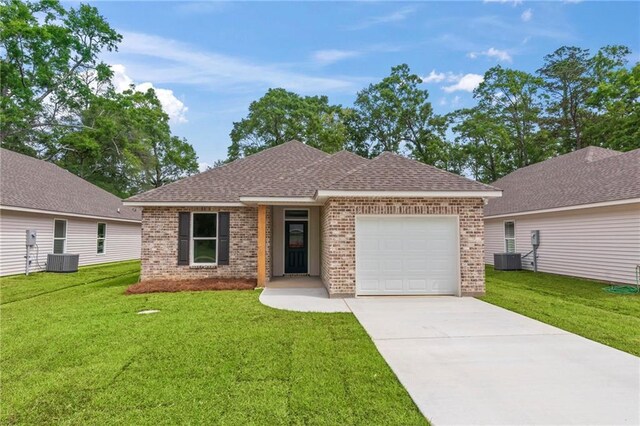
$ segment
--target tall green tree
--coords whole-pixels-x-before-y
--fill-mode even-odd
[[[69,133],[60,140],[55,158],[59,164],[79,176],[120,196],[125,197],[150,188],[157,187],[198,171],[197,158],[193,149],[186,141],[171,135],[168,116],[164,111],[153,89],[141,93],[133,89],[118,94],[111,89],[99,96],[94,96],[81,115],[82,130]]]
[[[589,50],[572,46],[564,46],[544,57],[544,66],[538,70],[538,74],[544,79],[544,87],[550,96],[546,104],[547,119],[545,120],[550,133],[558,142],[559,153],[565,153],[590,145],[594,142],[587,137],[586,129],[594,120],[597,112],[590,107],[588,100],[601,82],[613,71],[624,65],[626,56],[630,53],[628,48],[621,46],[606,46],[599,50],[596,55],[591,55]]]
[[[428,90],[420,88],[423,80],[417,75],[412,73],[408,65],[404,64],[392,68],[389,76],[359,92],[354,105],[361,128],[357,131],[361,139],[357,151],[362,151],[362,146],[366,144],[369,156],[374,156],[383,151],[400,152],[404,149],[414,158],[425,163],[449,168],[451,163],[445,136],[447,121],[445,117],[436,115],[428,99],[429,95]]]
[[[484,76],[484,80],[474,91],[474,96],[478,101],[478,107],[507,132],[513,147],[512,157],[514,167],[519,168],[545,159],[549,152],[548,139],[544,133],[540,131],[540,119],[542,107],[542,100],[541,95],[543,83],[542,79],[525,72],[496,66],[488,70]]]
[[[514,145],[507,128],[495,120],[492,116],[477,106],[473,108],[459,110],[452,114],[453,122],[452,129],[463,160],[463,168],[476,180],[487,183],[491,183],[514,170],[515,166],[513,153]]]
[[[78,119],[78,111],[87,105],[96,87],[107,82],[112,74],[109,67],[98,59],[99,52],[114,50],[121,37],[98,12],[95,7],[83,4],[76,8],[65,9],[57,0],[43,0],[31,2],[8,0],[0,4],[0,42],[4,53],[0,61],[0,118],[2,125],[0,132],[0,141],[4,147],[30,154],[46,151],[59,137],[82,126]]]
[[[599,112],[587,129],[587,133],[593,144],[617,150],[626,151],[640,148],[640,63],[636,63],[631,69],[623,68],[612,71],[604,78],[589,98],[588,103]]]
[[[269,89],[263,97],[251,103],[248,116],[238,122],[234,122],[230,135],[231,139],[231,144],[228,150],[228,160],[231,161],[283,143],[293,139],[297,139],[326,152],[335,152],[344,148],[348,132],[343,119],[343,110],[341,106],[329,104],[327,96],[302,96],[281,88]]]

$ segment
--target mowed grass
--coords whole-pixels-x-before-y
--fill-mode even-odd
[[[0,279],[1,303],[0,337],[2,382],[0,424],[180,424],[277,425],[281,424],[400,425],[428,424],[352,314],[317,314],[286,312],[265,307],[258,301],[259,291],[236,291],[158,294],[124,296],[124,289],[138,279],[139,263],[131,262],[82,269],[78,274],[58,275],[44,273]],[[137,315],[143,309],[158,309],[159,314]]]
[[[602,291],[608,284],[564,276],[526,271],[496,271],[491,267],[487,267],[486,276],[486,295],[482,300],[505,308],[629,353],[640,356],[640,294],[616,295]]]

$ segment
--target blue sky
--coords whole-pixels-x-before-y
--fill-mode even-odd
[[[498,0],[480,2],[232,2],[95,2],[98,9],[124,37],[118,53],[104,54],[103,59],[114,67],[117,85],[136,84],[142,88],[154,86],[170,115],[174,133],[187,138],[195,147],[201,163],[206,164],[225,158],[233,123],[246,115],[250,102],[260,98],[269,87],[282,87],[306,95],[327,94],[331,102],[350,106],[358,90],[386,76],[394,64],[407,63],[415,73],[423,77],[436,112],[445,113],[457,108],[474,105],[471,92],[487,69],[496,64],[533,72],[541,66],[543,56],[563,45],[574,45],[595,50],[606,44],[625,44],[633,49],[632,62],[640,60],[640,2],[535,2]]]

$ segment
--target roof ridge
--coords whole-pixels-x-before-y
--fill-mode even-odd
[[[381,154],[372,159],[367,159],[368,161],[367,163],[363,163],[362,165],[357,166],[353,169],[339,178],[328,183],[327,186],[331,186],[340,181],[347,178],[349,176],[350,176],[357,171],[362,168],[367,167],[374,163],[374,162],[380,158]],[[317,188],[317,190],[321,190],[323,188]],[[366,157],[361,157],[364,158]]]

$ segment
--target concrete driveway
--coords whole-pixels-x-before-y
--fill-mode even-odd
[[[438,297],[376,297],[345,300],[424,415],[436,425],[515,424],[608,424],[640,424],[640,358],[631,355],[472,298]]]

